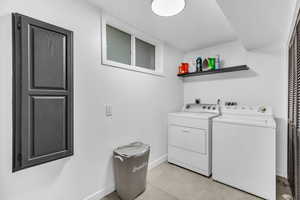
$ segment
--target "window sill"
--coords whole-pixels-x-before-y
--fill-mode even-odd
[[[138,72],[151,75],[162,77],[165,77],[165,74],[162,72],[150,70],[144,68],[131,65],[124,64],[112,61],[106,60],[108,61],[103,61],[102,64],[105,65],[112,67],[113,67],[130,71]]]

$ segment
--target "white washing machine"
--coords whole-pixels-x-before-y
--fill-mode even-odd
[[[184,107],[183,112],[171,113],[168,116],[168,162],[178,165],[196,172],[206,176],[211,176],[211,140],[212,118],[219,115],[219,109],[218,105],[214,104],[191,104]]]
[[[271,107],[265,106],[256,106],[252,107],[248,106],[225,106],[221,108],[221,116],[213,120],[213,137],[212,141],[213,149],[212,174],[214,180],[224,183],[263,198],[270,200],[276,200],[276,150],[275,146],[276,142],[276,126]]]

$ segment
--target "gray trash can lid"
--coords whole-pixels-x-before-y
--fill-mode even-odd
[[[150,146],[141,142],[135,142],[133,143],[128,144],[130,145],[121,146],[114,150],[115,153],[121,156],[129,158],[129,157],[142,155],[150,149]]]

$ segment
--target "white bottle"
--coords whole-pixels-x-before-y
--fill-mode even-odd
[[[195,72],[197,71],[196,64],[196,62],[195,61],[191,61],[190,63],[189,61],[189,71],[190,73]]]
[[[215,69],[220,69],[221,67],[221,59],[220,55],[216,55],[216,60]]]

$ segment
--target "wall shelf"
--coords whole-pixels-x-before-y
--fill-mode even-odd
[[[227,67],[215,70],[212,70],[200,72],[195,72],[183,74],[178,74],[179,77],[184,77],[199,76],[213,74],[222,73],[231,72],[240,71],[249,70],[249,67],[246,65],[241,65],[239,66]]]

